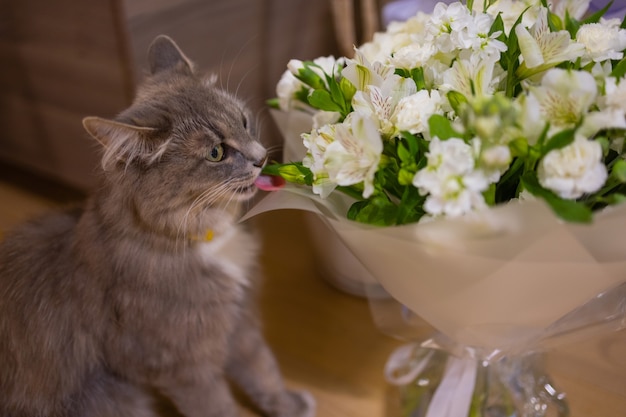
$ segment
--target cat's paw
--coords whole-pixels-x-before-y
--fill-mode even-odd
[[[316,413],[317,407],[316,401],[312,394],[307,391],[298,391],[296,392],[291,392],[291,394],[298,397],[299,401],[301,401],[302,407],[299,413],[293,417],[315,417]]]
[[[288,407],[275,417],[316,417],[316,400],[308,391],[287,391],[287,399]]]

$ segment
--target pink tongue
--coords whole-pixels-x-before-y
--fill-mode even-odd
[[[265,175],[261,175],[255,180],[255,185],[260,189],[266,191],[275,191],[280,189],[284,186],[286,182],[282,177],[278,176]]]

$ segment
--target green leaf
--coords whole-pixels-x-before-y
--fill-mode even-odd
[[[490,184],[488,189],[482,193],[484,198],[487,205],[491,206],[495,205],[496,201],[496,184],[492,183],[493,184]]]
[[[347,114],[345,106],[346,101],[343,95],[343,92],[340,87],[338,82],[330,78],[329,84],[331,100],[341,109],[342,114]]]
[[[401,185],[406,186],[411,185],[415,176],[415,172],[410,171],[404,168],[401,168],[398,173],[398,183]]]
[[[575,135],[575,129],[567,129],[556,134],[548,139],[546,143],[543,145],[541,154],[544,155],[551,151],[556,149],[560,149],[570,144],[574,141]]]
[[[570,17],[569,13],[566,9],[565,20],[565,29],[569,32],[572,39],[575,39],[578,31],[580,27],[580,23],[579,21],[575,19]]]
[[[398,142],[397,151],[398,156],[401,162],[407,164],[414,162],[411,154],[409,150],[402,142]]]
[[[348,212],[348,218],[358,222],[380,226],[388,226],[396,224],[397,214],[397,206],[392,203],[384,196],[376,196],[367,200],[355,202],[350,208]]]
[[[348,80],[345,78],[341,78],[339,82],[339,86],[342,92],[346,104],[350,104],[354,95],[357,91],[355,86]]]
[[[619,193],[615,193],[610,195],[605,198],[606,202],[611,205],[620,204],[626,202],[626,195]]]
[[[408,78],[413,79],[416,85],[418,91],[426,88],[426,86],[423,69],[422,67],[418,67],[409,70],[401,68],[396,68],[394,72],[395,74],[400,76],[404,78]]]
[[[521,179],[522,184],[525,189],[535,196],[544,199],[552,209],[558,217],[566,221],[580,223],[590,223],[592,220],[592,213],[591,209],[583,204],[573,200],[566,200],[561,198],[549,190],[544,188],[540,185],[534,172],[527,172]]]
[[[557,15],[553,13],[548,10],[548,24],[550,28],[551,32],[557,32],[564,29],[564,26],[562,21],[560,17]]]
[[[456,91],[452,91],[447,92],[447,97],[450,104],[456,114],[459,115],[461,114],[463,105],[468,103],[467,98],[462,94]]]
[[[498,13],[489,31],[489,35],[493,35],[492,34],[499,31],[502,32],[499,36],[498,39],[504,42],[506,38],[505,29],[504,23],[500,13]]]
[[[417,222],[424,214],[421,208],[425,197],[421,196],[416,188],[408,185],[405,189],[398,207],[397,224],[405,224]]]
[[[503,69],[507,72],[506,91],[506,97],[512,97],[516,94],[516,90],[520,89],[519,81],[520,81],[516,75],[516,72],[520,64],[519,59],[521,52],[519,48],[519,43],[517,35],[515,31],[516,26],[522,23],[523,16],[527,9],[526,9],[517,19],[509,33],[507,41],[505,42],[507,46],[507,51],[502,54],[500,62]]]
[[[294,93],[295,98],[300,101],[304,103],[308,103],[308,97],[311,90],[307,87],[306,86],[302,86],[299,90]]]
[[[401,137],[405,140],[408,146],[409,151],[413,157],[415,157],[419,151],[419,147],[418,140],[415,135],[414,135],[407,131],[403,131],[400,133]]]
[[[418,67],[420,68],[415,68],[411,69],[410,73],[411,77],[415,83],[418,91],[421,90],[426,89],[426,84],[424,76],[424,72],[422,67]]]
[[[312,106],[320,110],[340,112],[343,110],[338,104],[334,102],[329,92],[325,90],[314,90],[309,94],[308,99],[308,103]]]
[[[437,137],[441,140],[445,140],[451,138],[460,138],[463,136],[454,130],[450,121],[445,117],[441,115],[435,114],[430,117],[428,122],[429,126],[429,130],[432,137]]]
[[[519,138],[512,141],[508,144],[512,157],[524,157],[528,154],[529,146],[527,140],[524,138]]]
[[[618,79],[619,79],[623,78],[626,73],[626,58],[624,58],[616,64],[613,68],[611,75],[612,76]]]
[[[279,109],[280,107],[278,98],[272,98],[267,100],[266,101],[266,105],[267,105],[271,108],[275,109]]]
[[[626,183],[626,161],[622,159],[618,159],[620,160],[616,161],[612,168],[611,172],[611,176],[617,180],[621,183]]]
[[[313,180],[313,175],[311,171],[300,163],[289,163],[285,164],[275,163],[269,163],[262,170],[263,174],[276,176],[280,176],[287,181],[293,183],[312,186]]]
[[[597,23],[599,22],[601,17],[603,17],[605,13],[606,13],[613,3],[613,1],[610,1],[601,9],[589,16],[580,23],[582,24]]]
[[[326,88],[325,85],[324,79],[321,77],[314,71],[309,67],[314,66],[318,66],[311,61],[305,61],[302,68],[300,68],[295,76],[297,78],[304,83],[315,89]]]

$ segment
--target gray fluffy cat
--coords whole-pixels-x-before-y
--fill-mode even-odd
[[[0,246],[0,417],[139,417],[156,415],[156,404],[166,402],[174,413],[190,417],[227,417],[239,414],[226,379],[238,385],[265,415],[280,417],[312,416],[314,407],[309,394],[286,391],[274,359],[262,337],[249,304],[258,242],[237,224],[241,204],[256,192],[254,183],[266,159],[266,150],[258,142],[249,113],[239,101],[215,86],[215,80],[197,76],[190,62],[170,39],[162,35],[153,42],[148,54],[151,74],[140,88],[133,104],[113,121],[92,117],[84,119],[84,128],[104,146],[102,183],[83,208],[52,214],[29,223],[7,236]]]

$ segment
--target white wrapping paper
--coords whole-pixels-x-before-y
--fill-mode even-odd
[[[593,225],[568,224],[560,221],[542,201],[516,201],[459,219],[439,219],[426,223],[380,228],[356,223],[343,218],[350,203],[339,195],[323,200],[303,189],[290,186],[285,190],[270,194],[249,212],[246,218],[270,210],[291,208],[316,212],[322,216],[356,256],[391,295],[454,341],[463,345],[502,350],[520,348],[544,336],[549,325],[594,297],[626,281],[626,205],[610,208],[595,215]]]

